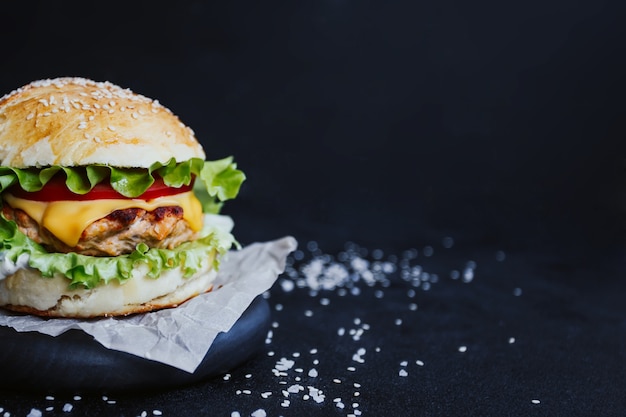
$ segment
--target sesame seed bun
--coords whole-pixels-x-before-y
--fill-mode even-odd
[[[49,278],[41,276],[40,272],[31,268],[20,268],[14,273],[0,280],[0,306],[8,310],[48,317],[85,318],[108,316],[120,316],[178,306],[193,297],[212,290],[213,284],[217,274],[213,267],[213,256],[206,260],[204,267],[191,277],[184,277],[180,268],[166,270],[156,279],[147,276],[147,269],[145,265],[134,270],[132,278],[122,284],[113,282],[90,289],[81,288],[75,289],[68,289],[68,279],[60,275]]]
[[[119,167],[149,168],[155,162],[165,163],[172,158],[179,162],[195,157],[204,159],[205,155],[192,130],[186,126],[169,110],[153,100],[108,82],[96,82],[87,79],[68,77],[35,81],[0,98],[0,164],[17,168],[40,167],[55,165],[68,166],[84,166],[92,164],[104,164]]]

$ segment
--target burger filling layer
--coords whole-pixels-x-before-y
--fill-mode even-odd
[[[140,242],[150,247],[171,249],[185,242],[195,239],[198,231],[202,228],[202,207],[191,191],[172,196],[162,197],[147,201],[134,199],[121,200],[36,202],[15,197],[9,194],[4,194],[5,203],[1,211],[7,219],[15,221],[20,231],[52,252],[73,252],[94,256],[115,256],[131,253]]]

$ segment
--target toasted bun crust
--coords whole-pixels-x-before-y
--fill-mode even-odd
[[[68,288],[69,280],[61,275],[49,278],[42,277],[39,271],[29,268],[21,268],[11,275],[0,281],[0,306],[9,310],[48,317],[89,318],[108,316],[120,316],[178,306],[192,297],[212,290],[213,282],[217,274],[213,267],[213,257],[210,258],[202,270],[190,277],[184,278],[180,269],[167,270],[155,279],[146,276],[147,268],[139,268],[133,271],[133,277],[122,284],[113,282],[90,289],[81,288],[73,290]]]
[[[172,112],[155,101],[108,82],[95,82],[89,79],[68,77],[35,81],[0,98],[0,164],[17,168],[38,167],[54,165],[69,166],[82,166],[92,164],[105,164],[118,167],[133,167],[146,168],[155,162],[166,162],[173,158],[178,162],[187,160],[193,157],[205,158],[204,152],[191,129],[184,125]]]

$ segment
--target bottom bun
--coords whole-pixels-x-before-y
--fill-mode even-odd
[[[211,291],[217,273],[213,268],[213,257],[211,255],[200,271],[189,277],[184,277],[180,268],[166,270],[157,278],[147,277],[148,268],[142,265],[133,271],[133,276],[122,284],[116,281],[89,289],[82,288],[70,289],[68,279],[60,275],[50,278],[42,277],[39,271],[29,268],[20,269],[0,281],[0,306],[9,310],[49,317],[86,318],[127,315],[177,306],[199,294]]]

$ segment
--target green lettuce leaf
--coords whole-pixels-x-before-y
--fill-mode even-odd
[[[210,220],[205,222],[205,227],[202,232],[203,237],[195,241],[185,243],[172,250],[149,248],[143,244],[138,245],[134,253],[113,257],[98,257],[69,253],[49,253],[41,246],[19,231],[16,224],[0,215],[0,262],[8,261],[15,264],[21,255],[28,255],[28,265],[40,271],[45,278],[60,274],[68,278],[70,288],[92,288],[115,280],[122,283],[131,278],[133,269],[144,264],[147,268],[149,277],[156,279],[165,270],[181,267],[185,276],[190,276],[198,271],[215,250],[217,254],[224,254],[236,243],[233,236],[228,232],[212,226]],[[214,259],[214,267],[218,268],[219,256]]]
[[[239,170],[231,157],[215,161],[207,161],[197,158],[178,163],[173,159],[164,164],[156,161],[149,169],[133,168],[118,168],[106,165],[97,165],[70,167],[53,166],[42,168],[17,168],[0,166],[0,193],[16,184],[26,191],[31,192],[40,191],[55,175],[64,175],[67,188],[77,194],[85,194],[100,182],[109,181],[111,187],[124,196],[130,198],[139,197],[153,184],[157,175],[163,178],[165,184],[172,187],[179,187],[190,184],[194,177],[198,178],[193,186],[200,196],[207,213],[218,213],[223,201],[235,198],[246,175]]]

